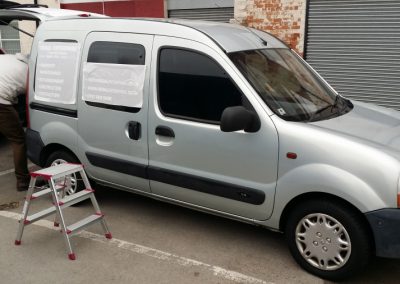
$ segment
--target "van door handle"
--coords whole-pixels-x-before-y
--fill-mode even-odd
[[[174,138],[175,136],[174,132],[171,128],[164,126],[157,126],[155,130],[155,134],[161,136],[171,137]]]
[[[139,122],[131,121],[130,121],[128,125],[128,132],[129,138],[135,140],[139,140],[141,135],[141,124]]]

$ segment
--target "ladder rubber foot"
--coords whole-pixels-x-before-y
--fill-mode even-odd
[[[105,236],[107,239],[112,239],[112,234],[110,233],[106,233]]]
[[[15,240],[15,245],[21,245],[21,241],[19,240]]]
[[[70,253],[69,255],[68,253],[68,258],[71,260],[76,260],[76,257],[74,253]]]
[[[61,225],[59,223],[55,222],[54,223],[54,227],[59,227]]]

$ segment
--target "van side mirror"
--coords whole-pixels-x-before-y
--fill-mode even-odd
[[[248,110],[242,106],[235,106],[233,107],[229,107],[224,110],[221,117],[220,129],[224,132],[232,132],[241,130],[252,133],[256,132],[260,129],[261,125],[260,121],[257,115],[253,112]]]

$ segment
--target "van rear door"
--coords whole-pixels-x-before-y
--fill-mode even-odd
[[[147,120],[150,65],[151,59],[152,35],[103,32],[92,32],[87,37],[83,49],[80,79],[78,111],[78,129],[79,133],[78,144],[81,152],[79,156],[86,160],[87,170],[92,177],[110,182],[123,187],[132,188],[144,191],[149,191],[149,183],[146,176],[146,169],[148,165]]]

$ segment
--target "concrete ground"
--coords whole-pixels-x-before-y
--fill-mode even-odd
[[[104,238],[100,227],[97,223],[73,238],[73,246],[77,257],[75,261],[68,261],[62,236],[56,231],[50,218],[26,227],[21,246],[15,246],[14,241],[18,226],[17,219],[22,210],[24,194],[16,192],[11,149],[4,139],[0,138],[0,283],[81,283],[89,281],[93,283],[293,283],[328,283],[305,272],[296,264],[290,255],[282,235],[260,228],[183,208],[136,195],[107,188],[96,188],[96,195],[114,238],[110,241]],[[400,273],[400,260],[375,259],[363,273],[348,281],[348,283],[399,283]],[[66,209],[67,219],[70,223],[92,212],[91,204],[87,202],[80,205]],[[50,200],[46,197],[34,201],[30,213],[49,207]]]

